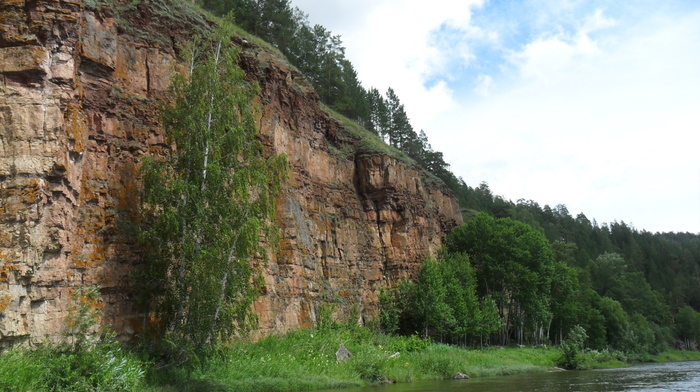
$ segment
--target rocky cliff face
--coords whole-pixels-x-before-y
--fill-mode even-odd
[[[125,336],[139,332],[145,322],[129,277],[141,262],[134,235],[139,221],[139,161],[144,155],[168,153],[158,119],[158,106],[166,94],[169,79],[177,64],[178,50],[195,29],[208,26],[206,19],[183,6],[165,6],[159,1],[116,1],[109,5],[78,0],[4,0],[0,6],[0,273],[0,345],[60,337],[71,291],[83,285],[100,284],[104,303],[104,321]],[[266,268],[264,294],[256,303],[261,335],[313,325],[323,304],[334,305],[337,317],[369,318],[376,313],[378,287],[415,275],[423,258],[435,254],[446,231],[462,221],[456,201],[442,187],[426,184],[419,170],[388,155],[360,152],[359,141],[320,108],[317,96],[300,75],[273,53],[240,39],[243,68],[261,85],[259,127],[269,151],[288,154],[291,170],[290,183],[278,200],[277,219],[283,239]]]

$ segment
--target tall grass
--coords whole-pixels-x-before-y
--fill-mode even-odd
[[[472,350],[437,344],[414,337],[396,337],[374,332],[367,328],[353,327],[341,327],[322,330],[298,330],[284,337],[273,336],[254,343],[238,342],[222,350],[219,355],[206,365],[192,372],[174,370],[152,374],[149,379],[157,391],[196,390],[205,386],[210,390],[263,391],[295,391],[339,388],[389,382],[406,382],[452,378],[458,371],[474,376],[502,375],[526,372],[544,371],[553,366],[560,353],[557,349],[534,349],[522,348]],[[335,353],[341,343],[345,345],[353,355],[349,360],[341,362],[336,359]]]
[[[76,350],[60,345],[45,344],[33,349],[23,348],[16,348],[0,353],[0,391],[134,391],[144,387],[146,363],[122,348],[119,343],[109,341],[97,344],[93,347]]]

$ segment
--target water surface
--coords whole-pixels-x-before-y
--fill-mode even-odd
[[[575,371],[482,378],[462,381],[443,381],[368,387],[344,390],[348,392],[605,392],[609,391],[660,392],[700,392],[700,362],[677,362],[675,363],[647,364],[634,366],[629,368],[586,371]]]

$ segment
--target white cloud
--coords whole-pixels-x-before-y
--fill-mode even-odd
[[[570,34],[559,31],[555,33],[547,32],[547,35],[539,37],[533,41],[527,43],[519,50],[512,51],[508,57],[509,61],[516,66],[524,77],[542,81],[551,80],[561,72],[578,68],[579,64],[601,54],[599,43],[590,35],[608,27],[615,26],[616,22],[612,19],[604,16],[601,10],[596,10],[592,16],[588,17],[579,29]]]
[[[470,9],[481,4],[482,0],[455,1],[447,0],[435,0],[427,4],[423,1],[413,0],[400,1],[390,0],[361,1],[347,0],[320,2],[313,0],[296,0],[292,2],[308,13],[311,22],[324,24],[336,34],[341,34],[346,50],[346,55],[353,63],[366,87],[376,87],[383,92],[390,86],[396,91],[416,128],[423,128],[432,119],[454,105],[451,91],[445,83],[439,82],[433,86],[426,87],[426,83],[433,75],[443,72],[447,66],[448,57],[431,44],[431,33],[443,25],[455,27],[468,26],[471,14]],[[316,12],[328,18],[315,17]],[[462,56],[469,57],[468,52],[463,50]]]
[[[477,78],[477,85],[474,90],[477,94],[483,97],[489,97],[489,90],[493,82],[493,78],[488,75],[480,74]]]

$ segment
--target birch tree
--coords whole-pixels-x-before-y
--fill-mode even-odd
[[[258,137],[252,100],[259,92],[257,85],[249,80],[238,65],[238,51],[231,43],[231,26],[224,23],[211,37],[195,39],[185,50],[188,67],[186,72],[175,76],[172,82],[173,103],[163,109],[163,124],[173,153],[162,159],[149,159],[144,164],[144,188],[143,207],[145,228],[142,238],[146,246],[145,291],[150,291],[150,303],[154,304],[158,324],[166,337],[179,351],[188,350],[196,355],[215,346],[217,342],[248,330],[256,325],[256,318],[250,307],[259,294],[261,286],[260,263],[265,261],[266,253],[260,242],[272,246],[275,242],[276,233],[270,221],[274,213],[275,200],[287,171],[286,157],[277,155],[266,157]]]

